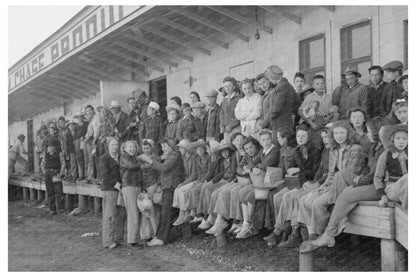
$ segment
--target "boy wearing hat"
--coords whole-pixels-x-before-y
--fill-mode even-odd
[[[221,141],[222,137],[220,130],[220,107],[217,103],[218,91],[214,90],[209,90],[206,96],[208,100],[207,120],[206,127],[206,141],[209,141],[214,140],[218,142]]]
[[[84,143],[84,139],[86,135],[88,127],[88,123],[84,121],[84,115],[83,113],[79,113],[74,116],[75,121],[76,121],[74,138],[75,152],[78,169],[78,179],[76,180],[84,180],[85,178],[85,167],[84,150],[85,146],[81,148],[81,141],[83,145]]]
[[[25,136],[22,134],[18,136],[16,141],[14,145],[9,149],[9,169],[8,167],[9,178],[14,169],[14,167],[16,163],[17,162],[23,166],[23,173],[26,173],[27,169],[27,164],[28,164],[27,160],[23,158],[20,154],[23,154],[28,155],[28,154],[23,145],[24,139],[25,141]]]
[[[172,101],[167,105],[166,110],[167,112],[168,122],[165,134],[165,138],[170,139],[177,139],[177,131],[178,123],[180,120],[180,116],[182,111],[180,106],[174,101]]]
[[[159,111],[160,107],[158,103],[151,101],[147,108],[147,116],[141,125],[140,136],[141,139],[152,139],[155,143],[155,153],[159,155],[160,153],[160,145],[158,142],[162,139],[165,132],[165,125],[160,115]]]
[[[344,88],[337,93],[332,96],[332,104],[337,107],[337,111],[339,115],[338,119],[346,119],[349,109],[354,108],[360,108],[366,112],[367,106],[367,91],[366,87],[357,80],[361,77],[361,75],[356,67],[347,67],[345,70],[345,74],[346,86],[342,87]]]
[[[45,156],[42,162],[42,167],[45,174],[45,181],[46,189],[48,196],[48,205],[50,210],[50,214],[55,214],[64,210],[64,206],[63,189],[61,178],[62,174],[62,168],[61,163],[62,157],[61,146],[61,142],[58,136],[58,130],[55,125],[50,125],[50,134],[47,139],[46,144]]]
[[[388,116],[391,111],[392,105],[399,95],[401,95],[403,91],[403,88],[398,82],[402,74],[403,66],[402,62],[398,61],[393,61],[388,63],[383,66],[385,80],[390,84],[386,87],[386,92],[383,96],[381,100],[382,110],[382,116]]]
[[[127,127],[129,123],[129,118],[127,114],[123,111],[121,110],[121,106],[119,102],[115,100],[112,100],[110,106],[110,110],[113,115],[114,121],[115,127],[114,125],[115,136],[119,139],[120,143],[124,143],[127,139]]]
[[[192,114],[191,109],[191,107],[189,103],[183,103],[182,108],[183,114],[183,118],[180,119],[178,123],[177,128],[176,136],[179,142],[183,139],[186,139],[192,142],[198,139],[204,139],[200,136],[202,129],[202,124],[199,118],[195,118]]]
[[[198,137],[203,140],[207,139],[206,138],[207,122],[207,115],[205,112],[205,103],[199,101],[194,103],[191,106],[195,121],[198,131]]]
[[[230,142],[230,136],[234,133],[239,131],[240,127],[240,122],[236,119],[235,114],[235,108],[238,102],[243,96],[237,89],[237,81],[232,77],[227,77],[223,79],[223,88],[227,94],[221,104],[220,117],[220,130],[224,137],[225,142]]]

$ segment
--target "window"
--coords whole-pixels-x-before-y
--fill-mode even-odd
[[[324,35],[322,34],[317,36],[316,36],[303,40],[299,42],[299,71],[305,74],[305,82],[310,83],[313,77],[318,74],[325,75],[325,44]]]
[[[370,21],[367,21],[350,26],[341,29],[341,72],[344,73],[346,68],[350,66],[356,67],[362,75],[360,82],[364,84],[368,82],[368,74],[366,74],[367,70],[371,65],[371,51],[372,47],[371,40],[371,28]]]
[[[404,40],[404,53],[403,57],[404,67],[405,69],[408,68],[408,20],[404,20],[404,32],[403,36]]]

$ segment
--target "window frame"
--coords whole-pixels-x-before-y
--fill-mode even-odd
[[[299,72],[302,72],[305,76],[305,80],[306,82],[311,81],[313,77],[316,73],[321,72],[323,71],[324,77],[326,74],[326,40],[325,33],[321,33],[299,40],[298,46],[299,48]],[[311,42],[322,39],[323,41],[323,65],[321,66],[316,67],[312,68],[302,68],[302,64],[307,64],[301,59],[305,56],[302,50],[306,48],[302,45],[308,44],[308,51],[309,65],[310,63],[310,45],[309,47],[310,42]],[[310,81],[309,79],[310,76]]]
[[[346,25],[340,28],[340,56],[341,74],[343,74],[345,70],[348,66],[354,66],[358,67],[358,63],[359,64],[369,61],[371,65],[373,61],[373,47],[372,22],[371,18],[359,22]],[[352,38],[352,30],[367,26],[369,26],[370,53],[366,56],[362,56],[357,58],[352,58],[352,46],[353,43]],[[344,60],[342,56],[343,50],[343,32],[347,32],[348,38],[347,45],[347,56],[351,58]],[[362,74],[364,72],[359,72]]]
[[[408,19],[404,19],[406,20],[403,20],[403,59],[404,69],[408,68]]]

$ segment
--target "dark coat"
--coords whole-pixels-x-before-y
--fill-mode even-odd
[[[115,118],[115,124],[114,128],[117,128],[118,132],[119,131],[118,135],[117,135],[121,142],[123,142],[127,140],[128,132],[127,127],[129,124],[129,117],[125,112],[121,111],[119,115]]]
[[[213,108],[208,110],[207,114],[206,129],[206,137],[214,137],[219,143],[221,134],[220,131],[220,113],[221,109],[219,105],[217,103]]]
[[[107,153],[100,157],[100,169],[102,181],[101,190],[104,191],[115,191],[117,190],[113,187],[116,183],[117,182],[121,183],[121,179],[120,170],[119,164],[113,159],[109,153]]]
[[[308,181],[313,181],[315,174],[318,170],[320,165],[321,155],[321,151],[317,148],[311,143],[306,146],[307,148],[308,155],[307,159],[304,159],[299,147],[296,148],[294,158],[296,165],[299,169],[299,178],[302,184]]]
[[[232,130],[240,125],[240,121],[236,119],[235,112],[235,108],[239,100],[244,97],[241,93],[237,92],[236,91],[234,95],[231,99],[227,97],[223,100],[221,104],[220,117],[220,125],[224,133],[224,131],[225,127],[228,127]]]
[[[141,187],[142,183],[142,175],[140,170],[141,162],[137,160],[137,158],[126,153],[122,153],[120,159],[120,171],[122,182],[122,187],[129,186],[137,187]]]
[[[161,185],[162,189],[176,188],[178,184],[180,184],[184,179],[184,170],[183,163],[181,155],[178,151],[173,150],[167,155],[166,159],[161,162],[153,161],[152,166],[155,169],[159,172],[160,176]]]

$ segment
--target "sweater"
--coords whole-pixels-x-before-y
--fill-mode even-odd
[[[117,191],[115,190],[114,186],[117,182],[121,183],[122,182],[120,172],[120,168],[118,162],[119,161],[114,160],[109,153],[107,153],[100,157],[100,172],[102,180],[101,190],[104,191]]]

